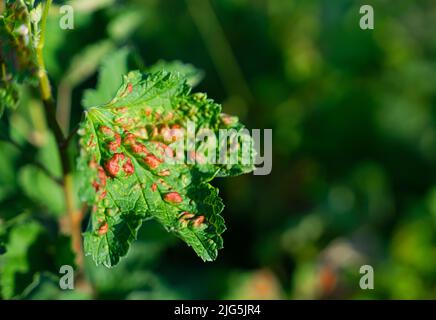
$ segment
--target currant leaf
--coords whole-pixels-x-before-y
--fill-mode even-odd
[[[224,207],[217,190],[208,183],[215,177],[236,175],[252,171],[254,163],[238,164],[221,164],[204,161],[208,153],[191,152],[187,144],[181,144],[182,152],[190,161],[174,162],[175,146],[184,140],[188,120],[195,124],[196,133],[208,128],[216,137],[222,128],[243,129],[242,125],[234,118],[221,113],[221,106],[202,93],[192,93],[185,76],[180,73],[159,72],[142,74],[136,70],[124,76],[122,84],[114,98],[106,104],[91,107],[87,110],[79,131],[81,148],[78,166],[82,179],[80,192],[83,200],[93,206],[89,227],[84,237],[86,254],[91,255],[96,263],[110,267],[116,265],[121,257],[127,254],[129,248],[144,220],[154,219],[183,240],[205,261],[213,261],[223,246],[222,234],[225,230],[224,221],[220,214]],[[196,150],[203,150],[208,141],[195,141]],[[251,142],[250,155],[254,154]],[[242,156],[239,149],[238,158]]]
[[[195,87],[199,83],[200,83],[204,76],[204,72],[198,69],[191,64],[184,63],[177,60],[168,62],[163,60],[159,60],[159,61],[150,67],[147,71],[151,73],[161,71],[165,71],[173,73],[179,73],[186,78],[187,82],[191,87]]]
[[[99,69],[98,83],[96,89],[89,89],[84,92],[83,100],[82,103],[85,108],[108,102],[114,95],[117,91],[122,82],[122,77],[127,71],[127,59],[130,51],[126,48],[122,48],[107,55],[104,58]]]

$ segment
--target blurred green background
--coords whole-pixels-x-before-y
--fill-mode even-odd
[[[113,270],[97,267],[87,258],[87,276],[94,290],[59,291],[58,286],[58,264],[69,259],[65,241],[49,218],[65,211],[61,195],[53,196],[59,190],[8,145],[2,143],[0,153],[0,210],[4,215],[29,214],[28,206],[37,207],[38,223],[26,223],[12,235],[16,254],[2,257],[19,265],[21,284],[15,284],[19,298],[172,299],[337,299],[397,299],[436,298],[436,6],[435,0],[360,1],[352,0],[167,0],[95,1],[69,1],[75,8],[74,30],[60,30],[59,15],[54,8],[49,21],[45,54],[48,70],[62,108],[71,101],[71,116],[66,115],[64,121],[72,128],[79,122],[82,111],[81,102],[85,88],[94,88],[98,80],[97,68],[102,58],[120,48],[130,50],[129,63],[136,68],[163,60],[189,63],[205,72],[203,80],[196,88],[223,104],[224,112],[238,115],[248,128],[271,128],[273,132],[273,171],[267,176],[248,175],[214,182],[227,205],[223,213],[228,229],[223,235],[225,246],[214,263],[203,263],[190,248],[152,222],[146,223],[127,257]],[[34,156],[42,161],[52,163],[53,148],[49,138],[44,138],[45,126],[37,108],[22,106],[9,120],[21,129],[14,133],[17,141],[25,141],[31,151],[34,146],[43,147]],[[376,30],[361,30],[359,8],[365,4],[374,5]],[[367,263],[375,269],[374,290],[361,290],[359,268]],[[46,245],[40,254],[29,248],[33,235]],[[47,231],[39,225],[49,226]]]

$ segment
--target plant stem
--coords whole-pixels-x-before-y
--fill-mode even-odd
[[[46,26],[46,22],[49,10],[52,0],[47,0],[44,9],[41,22],[41,36],[36,50],[38,66],[39,66],[38,75],[40,86],[40,94],[45,107],[45,114],[48,125],[55,137],[61,161],[63,177],[63,187],[69,221],[72,240],[72,248],[76,255],[76,263],[80,273],[83,269],[83,253],[81,241],[81,216],[76,213],[74,202],[74,197],[73,178],[68,153],[68,144],[58,123],[56,117],[56,111],[55,102],[53,98],[50,84],[45,67],[43,56],[43,50],[45,38]]]

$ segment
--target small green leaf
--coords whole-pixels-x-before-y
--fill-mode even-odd
[[[19,153],[17,149],[8,143],[6,142],[0,141],[0,202],[6,198],[15,191],[17,183],[16,182],[16,176],[15,172],[16,168],[16,162],[19,157]]]
[[[0,81],[0,117],[1,117],[6,109],[14,109],[18,106],[19,97],[17,87],[18,86],[14,83],[10,83],[6,81]]]
[[[62,216],[65,212],[65,206],[63,192],[61,186],[52,180],[47,174],[37,167],[32,165],[26,165],[20,171],[18,177],[19,183],[25,194],[27,196],[33,201],[39,205],[44,207],[57,216]]]
[[[140,12],[133,8],[122,12],[118,15],[109,23],[108,28],[108,33],[114,41],[120,42],[126,40],[144,20],[144,13]]]
[[[44,232],[42,226],[34,222],[31,222],[26,224],[22,224],[15,227],[10,231],[9,239],[6,253],[0,257],[0,275],[1,293],[4,298],[9,299],[20,293],[27,285],[31,280],[31,276],[29,273],[32,267],[30,258],[39,252],[41,246],[37,247],[43,242]],[[33,247],[33,253],[31,251]]]
[[[200,83],[204,77],[204,72],[198,69],[191,64],[187,64],[180,61],[173,61],[169,62],[162,60],[160,60],[149,68],[148,67],[147,72],[154,73],[160,71],[165,71],[173,73],[178,73],[186,78],[188,85],[194,87]]]
[[[127,58],[129,53],[128,49],[124,48],[117,51],[112,52],[103,59],[99,72],[98,84],[96,89],[90,89],[85,91],[82,103],[85,108],[106,103],[111,100],[116,93],[122,82],[122,77],[127,71]]]
[[[85,251],[99,264],[114,266],[127,252],[143,220],[154,219],[183,240],[206,262],[216,259],[218,250],[224,246],[221,235],[225,229],[224,221],[220,214],[224,207],[216,189],[208,183],[216,176],[229,176],[250,172],[253,168],[253,163],[243,165],[238,163],[230,164],[207,163],[196,154],[192,154],[187,145],[182,145],[184,154],[194,160],[177,163],[168,161],[167,156],[174,153],[173,147],[184,139],[179,135],[187,128],[187,120],[195,123],[197,133],[208,128],[216,137],[221,128],[244,128],[235,118],[221,114],[221,107],[203,94],[191,92],[184,75],[161,71],[144,75],[139,72],[129,72],[114,98],[109,103],[89,108],[81,125],[81,154],[78,163],[81,178],[81,198],[93,206],[89,228],[85,235]],[[195,150],[201,150],[207,142],[198,140]],[[248,152],[253,153],[252,147]]]

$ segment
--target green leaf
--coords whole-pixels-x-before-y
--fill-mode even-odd
[[[114,41],[120,42],[126,40],[138,27],[144,20],[143,12],[139,12],[136,8],[132,8],[120,13],[109,23],[108,28],[108,33]]]
[[[112,52],[103,59],[99,72],[98,84],[96,89],[90,89],[85,91],[82,103],[85,108],[106,103],[111,100],[122,83],[122,77],[127,71],[127,58],[129,53],[128,49],[124,48],[117,51]]]
[[[20,185],[26,195],[33,201],[39,205],[44,207],[57,216],[62,216],[65,212],[65,207],[63,191],[60,185],[55,182],[44,172],[38,167],[31,165],[27,165],[20,170],[18,178]]]
[[[44,241],[44,230],[41,225],[31,221],[30,223],[19,225],[13,228],[10,233],[7,251],[0,259],[0,275],[1,293],[4,298],[9,299],[22,291],[31,280],[31,276],[28,271],[32,269],[31,263],[32,265],[31,257],[38,253],[41,247],[39,244]]]
[[[101,61],[107,54],[113,50],[114,46],[112,42],[108,40],[101,40],[101,41],[91,44],[87,46],[81,51],[73,57],[70,65],[68,69],[65,74],[65,81],[74,87],[92,75],[97,69]]]
[[[201,82],[204,77],[204,72],[198,69],[191,64],[187,64],[177,60],[169,62],[162,60],[160,60],[149,68],[148,67],[148,72],[152,73],[160,71],[165,71],[173,73],[178,73],[186,78],[187,82],[191,87],[195,87],[199,83]]]
[[[59,286],[59,275],[47,272],[38,272],[33,276],[33,281],[24,291],[21,295],[17,297],[21,300],[87,300],[92,299],[91,294],[84,292],[80,290],[62,290]]]
[[[114,98],[109,103],[89,108],[80,129],[81,154],[78,163],[81,178],[81,198],[93,206],[89,228],[85,235],[85,250],[97,263],[111,267],[118,263],[119,259],[126,254],[144,220],[154,219],[183,240],[206,262],[216,259],[218,250],[223,247],[222,234],[225,229],[224,221],[220,214],[224,208],[217,189],[208,184],[216,176],[229,176],[250,172],[253,168],[253,163],[242,165],[238,163],[225,165],[204,162],[205,153],[192,154],[180,135],[187,128],[187,121],[195,122],[197,134],[200,130],[209,129],[216,137],[219,130],[225,128],[244,128],[234,118],[221,114],[221,106],[201,93],[192,93],[184,75],[162,71],[144,75],[136,71],[125,76],[122,84]],[[182,147],[181,153],[192,160],[174,163],[170,160],[176,146]],[[196,141],[196,152],[206,146],[206,141]]]
[[[14,192],[16,188],[15,165],[16,162],[19,157],[19,152],[15,147],[11,145],[6,142],[0,141],[0,201],[4,200],[8,196]]]
[[[0,81],[2,83],[0,86],[0,117],[1,117],[6,109],[15,109],[18,103],[19,99],[17,87],[18,86],[14,83],[9,83],[5,81]]]

